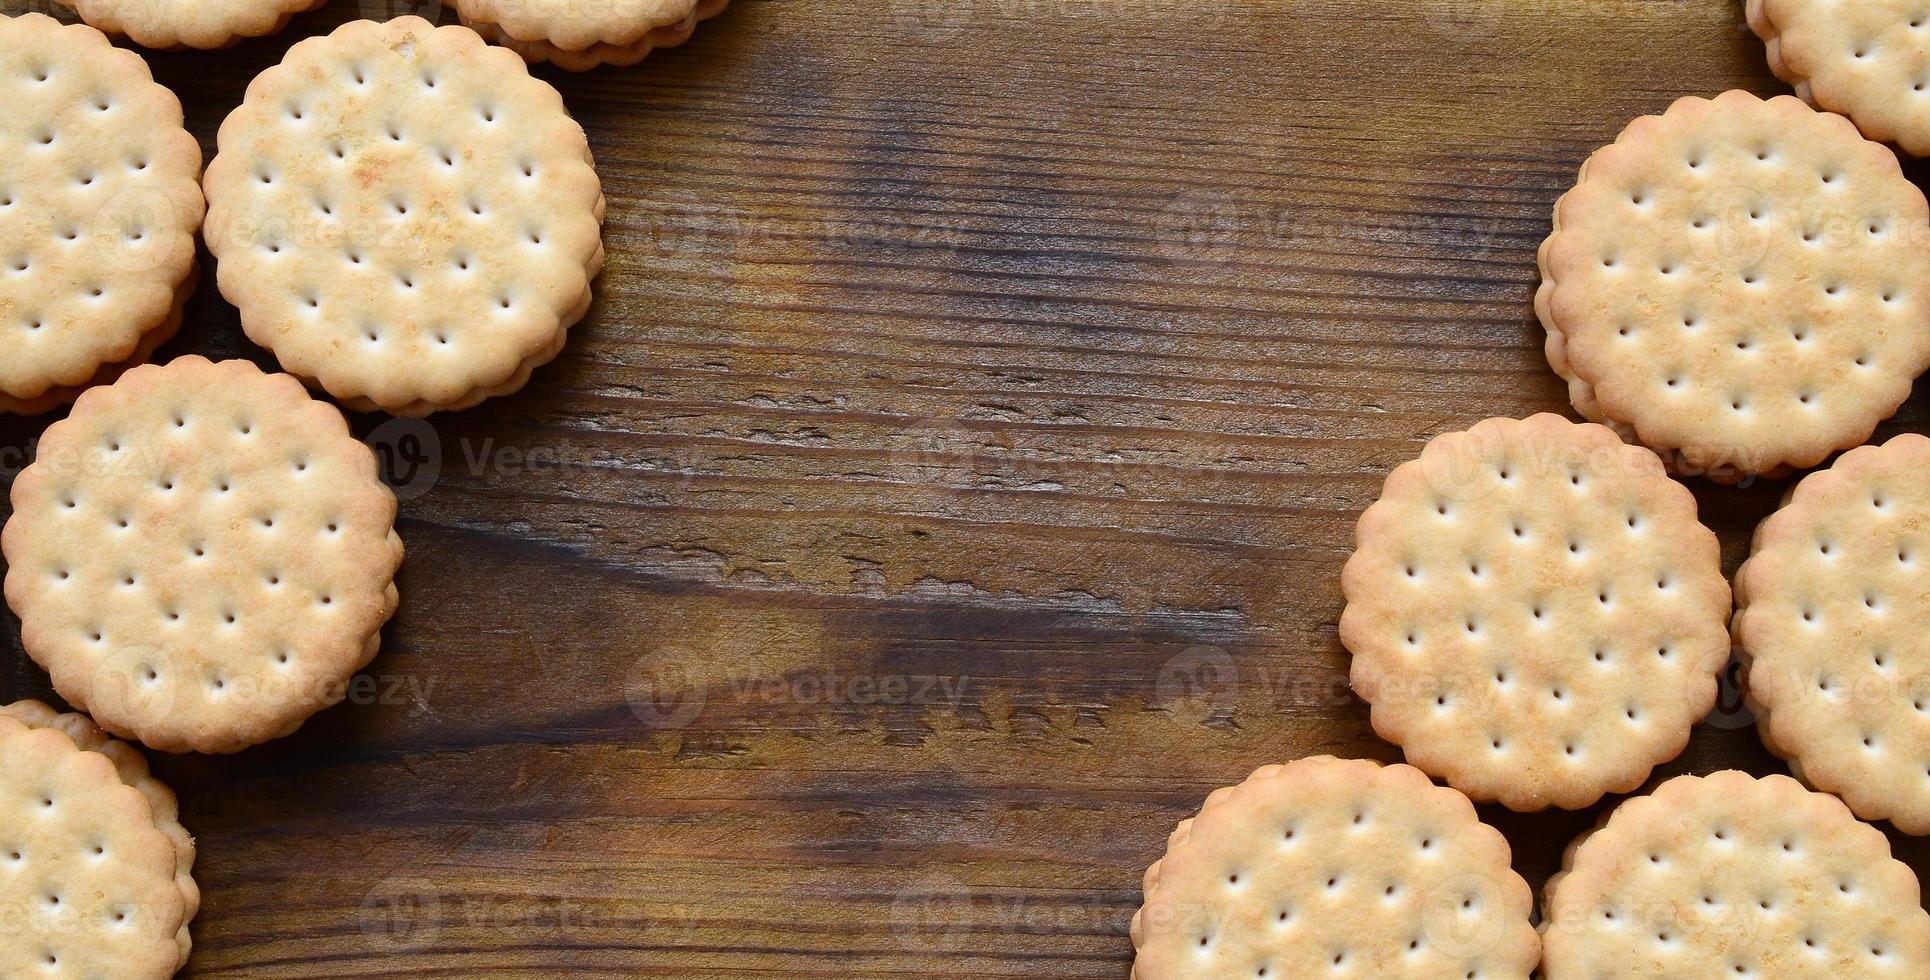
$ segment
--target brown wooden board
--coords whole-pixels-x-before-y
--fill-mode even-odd
[[[230,758],[157,758],[202,846],[191,977],[1124,976],[1141,871],[1208,791],[1267,763],[1323,752],[1396,760],[1345,683],[1338,578],[1359,512],[1427,437],[1490,417],[1568,410],[1531,313],[1535,249],[1580,161],[1635,116],[1732,87],[1780,93],[1734,3],[1723,0],[741,0],[686,47],[583,76],[543,68],[588,130],[611,201],[599,301],[562,356],[519,395],[424,424],[355,419],[405,463],[403,605],[365,682],[294,736]],[[436,12],[398,0],[339,0],[277,35],[223,51],[150,54],[206,147],[250,79],[295,41],[353,17]],[[1596,812],[1518,816],[1485,807],[1537,886]],[[1721,488],[1692,483],[1732,571],[1782,487]],[[1782,768],[1731,710],[1661,774]],[[271,359],[244,339],[209,270],[181,337],[163,351]],[[51,694],[7,617],[4,698]],[[0,469],[10,481],[47,419],[0,421]],[[1921,398],[1878,434],[1926,427]],[[1930,872],[1930,847],[1899,838],[1900,854]]]

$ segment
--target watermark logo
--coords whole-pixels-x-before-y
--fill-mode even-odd
[[[438,0],[358,0],[357,9],[362,19],[383,22],[406,16],[420,17],[437,25],[456,22],[456,16]]]
[[[946,874],[933,873],[922,876],[898,891],[891,905],[890,919],[895,936],[905,949],[928,953],[955,952],[962,947],[976,913],[977,892],[959,879]]]
[[[1507,917],[1495,914],[1506,907],[1502,883],[1490,877],[1476,874],[1465,874],[1440,882],[1429,888],[1421,901],[1422,930],[1429,947],[1453,959],[1473,959],[1493,950],[1515,925]]]
[[[102,205],[95,215],[92,229],[96,238],[105,237],[110,241],[112,260],[117,269],[134,272],[155,272],[171,255],[181,261],[180,251],[170,248],[162,233],[168,230],[186,231],[191,227],[188,214],[182,214],[182,205],[171,195],[151,186],[133,186],[118,191]]]
[[[1225,257],[1230,250],[1255,238],[1276,236],[1287,226],[1284,214],[1239,204],[1220,192],[1189,192],[1174,197],[1155,218],[1152,224],[1160,254],[1172,260],[1203,261]]]
[[[1734,652],[1719,676],[1716,703],[1702,723],[1717,730],[1741,730],[1753,726],[1757,720],[1756,712],[1750,707],[1747,699],[1744,661]]]
[[[748,671],[732,673],[717,670],[684,650],[648,654],[632,663],[622,677],[623,695],[633,714],[651,728],[671,730],[689,727],[712,701],[768,709],[783,707],[812,708],[825,705],[859,708],[893,706],[959,708],[970,695],[972,677],[959,675],[883,672],[802,671],[780,674],[760,674]]]
[[[884,15],[887,23],[906,33],[924,35],[927,41],[934,35],[945,36],[955,35],[968,30],[977,14],[977,0],[884,0]]]
[[[359,930],[378,951],[394,953],[424,950],[433,945],[441,934],[442,896],[434,884],[422,878],[394,877],[381,881],[365,895],[358,914]]]
[[[100,647],[90,669],[86,697],[90,712],[98,717],[128,721],[142,719],[158,722],[178,718],[182,710],[188,706],[190,685],[181,683],[173,675],[173,660],[170,651],[160,646],[140,643],[115,644],[99,626],[84,629],[85,638]]]
[[[699,667],[673,662],[687,657],[675,650],[667,653],[646,655],[633,662],[626,671],[622,681],[624,697],[633,715],[651,729],[676,730],[687,727],[697,719],[707,704],[708,687],[704,673]]]
[[[1161,705],[1193,704],[1204,706],[1210,715],[1231,714],[1238,705],[1240,689],[1240,673],[1232,655],[1223,648],[1209,645],[1195,645],[1166,661],[1159,671],[1155,684],[1155,703]]]
[[[702,254],[707,242],[728,237],[712,212],[698,196],[688,192],[671,192],[658,196],[649,202],[641,237],[643,251],[658,258]]]
[[[1756,272],[1771,255],[1772,245],[1791,233],[1780,215],[1780,209],[1759,189],[1726,186],[1697,199],[1688,218],[1693,255],[1698,272],[1711,277],[1726,277],[1741,271]],[[1664,264],[1663,271],[1671,273],[1678,271]]]
[[[375,452],[382,477],[400,501],[416,500],[427,493],[438,483],[442,468],[442,444],[436,428],[424,418],[397,417],[386,421],[370,432],[364,442]]]
[[[884,0],[882,7],[886,22],[907,33],[923,35],[926,40],[949,37],[967,30],[1008,32],[1029,25],[1076,26],[1087,35],[1104,37],[1114,33],[1137,32],[1140,25],[1150,20],[1169,21],[1174,16],[1169,2],[1151,0]],[[1211,33],[1235,16],[1234,4],[1199,4],[1187,12],[1188,28],[1202,34]]]
[[[959,486],[1041,489],[1060,487],[1066,474],[1062,470],[1078,464],[1061,461],[1046,462],[1027,452],[1014,442],[1013,430],[995,420],[937,417],[908,419],[893,436],[885,458],[893,477],[924,483]]]
[[[1468,430],[1444,434],[1426,445],[1418,461],[1442,517],[1452,517],[1454,503],[1477,500],[1508,487],[1581,485],[1583,481],[1613,474],[1647,475],[1653,468],[1652,452],[1633,451],[1623,443],[1584,445],[1558,440],[1536,440],[1523,436],[1525,423],[1511,421],[1485,423]]]
[[[878,211],[855,207],[819,213],[775,214],[737,209],[685,192],[670,192],[651,199],[640,236],[645,253],[664,258],[690,258],[795,248],[802,242],[821,248],[874,252],[881,247],[915,246],[923,250],[953,250],[959,246],[961,231],[937,219],[902,220]]]
[[[1556,0],[1428,0],[1418,5],[1425,27],[1443,39],[1462,45],[1474,45],[1501,42],[1518,55],[1536,51],[1552,43],[1551,31],[1533,28],[1572,13],[1569,9],[1553,10]],[[1616,4],[1623,0],[1590,0],[1597,6]],[[1519,30],[1528,25],[1530,30]]]
[[[930,871],[915,878],[895,893],[888,920],[900,947],[923,954],[954,956],[972,947],[974,936],[1053,936],[1118,934],[1122,925],[1117,907],[1101,895],[1070,888],[1049,895],[979,887],[967,884],[946,871]]]

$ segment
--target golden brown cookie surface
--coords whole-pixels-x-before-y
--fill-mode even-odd
[[[1759,779],[1731,770],[1706,777],[1681,776],[1615,809],[1604,825],[1571,845],[1563,871],[1546,888],[1543,928],[1545,980],[1630,980],[1660,977],[1850,978],[1881,980],[1930,976],[1930,916],[1921,907],[1918,882],[1909,867],[1894,859],[1883,833],[1856,820],[1836,797],[1809,791],[1785,775]]]
[[[522,387],[536,367],[554,358],[590,301],[590,282],[601,267],[603,198],[584,135],[550,85],[532,77],[520,59],[460,26],[435,28],[418,17],[384,23],[358,21],[292,46],[282,64],[257,77],[244,104],[224,121],[206,182],[210,205],[207,235],[222,291],[239,309],[248,336],[274,352],[285,369],[319,386],[353,409],[416,415],[463,408]]]
[[[1921,644],[1930,624],[1930,534],[1930,497],[1923,474],[1930,473],[1930,438],[1908,433],[1880,445],[1856,448],[1795,486],[1786,505],[1759,525],[1750,559],[1738,571],[1735,638],[1748,660],[1746,687],[1764,742],[1812,786],[1841,796],[1863,820],[1891,819],[1905,833],[1930,833],[1930,661]]]
[[[1822,109],[1847,115],[1871,139],[1893,143],[1917,157],[1930,153],[1930,10],[1917,0],[1748,0],[1746,11],[1750,27],[1766,44],[1770,66],[1777,76],[1795,87],[1798,95]]]
[[[113,47],[97,29],[64,25],[42,14],[0,18],[0,89],[9,108],[0,120],[0,230],[0,332],[8,352],[0,361],[0,412],[38,414],[71,400],[84,386],[111,380],[116,371],[142,361],[179,326],[182,304],[195,285],[195,237],[204,211],[199,185],[200,149],[184,128],[180,102],[154,80],[139,55]]]
[[[1178,980],[1184,978],[1341,976],[1524,980],[1531,974],[1540,949],[1529,919],[1532,901],[1528,885],[1509,868],[1509,847],[1499,832],[1479,822],[1466,796],[1437,786],[1410,766],[1318,757],[1260,769],[1243,783],[1211,793],[1199,814],[1174,830],[1165,856],[1145,873],[1145,904],[1132,920],[1135,980]]]
[[[1859,444],[1901,404],[1930,359],[1930,208],[1887,148],[1862,138],[1848,122],[1786,96],[1764,101],[1742,91],[1707,100],[1685,97],[1662,115],[1640,118],[1584,164],[1579,182],[1557,203],[1553,233],[1541,246],[1537,311],[1548,333],[1549,362],[1569,383],[1577,410],[1677,459],[1685,470],[1729,480],[1814,466],[1832,452]]]
[[[1480,801],[1495,800],[1517,810],[1587,807],[1606,793],[1630,791],[1686,746],[1690,729],[1714,704],[1717,673],[1728,660],[1730,596],[1714,535],[1698,522],[1694,496],[1667,476],[1653,452],[1624,443],[1606,428],[1543,414],[1525,420],[1493,419],[1431,440],[1418,459],[1398,467],[1358,524],[1357,550],[1344,568],[1341,638],[1353,655],[1353,687],[1371,705],[1375,731],[1404,748],[1408,761]]]
[[[6,597],[22,622],[22,645],[49,673],[62,696],[113,732],[165,751],[231,752],[287,733],[344,694],[343,683],[375,654],[381,626],[396,609],[394,578],[402,550],[393,530],[396,500],[378,478],[374,455],[351,435],[339,411],[314,399],[290,376],[264,374],[248,362],[184,357],[165,366],[147,365],[81,397],[70,417],[47,428],[34,461],[12,485],[13,514],[0,537],[8,563]]]
[[[7,909],[9,927],[0,947],[0,971],[9,976],[110,977],[137,980],[171,977],[186,961],[190,946],[188,924],[198,909],[199,892],[190,874],[195,852],[191,839],[178,822],[173,793],[151,776],[138,752],[107,737],[82,715],[60,715],[41,703],[26,701],[0,708],[0,907]]]

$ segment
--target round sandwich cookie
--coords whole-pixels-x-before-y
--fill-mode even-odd
[[[108,382],[173,337],[195,282],[195,237],[203,215],[199,145],[185,129],[179,99],[157,83],[138,54],[114,48],[98,30],[82,25],[64,25],[40,13],[0,18],[0,85],[8,110],[0,124],[0,143],[8,163],[0,180],[0,328],[8,353],[0,359],[0,412],[38,415],[70,402],[86,386]]]
[[[1617,807],[1602,826],[1570,845],[1562,870],[1545,887],[1542,923],[1545,980],[1629,980],[1667,977],[1790,980],[1797,978],[1919,978],[1930,975],[1930,917],[1921,906],[1918,880],[1908,866],[1894,859],[1883,833],[1856,820],[1837,797],[1808,791],[1788,776],[1755,777],[1727,770],[1705,777],[1681,776]]]
[[[199,908],[199,890],[191,875],[196,847],[178,820],[175,794],[151,775],[144,759],[130,746],[110,738],[84,716],[58,713],[40,702],[22,701],[0,708],[0,856],[7,868],[0,876],[0,906],[6,909],[9,924],[0,941],[0,974],[11,977],[144,979],[172,977],[186,962],[190,951],[189,923]]]
[[[1694,496],[1668,477],[1655,453],[1624,443],[1605,427],[1544,414],[1524,420],[1494,419],[1430,440],[1418,459],[1398,466],[1357,525],[1357,549],[1344,567],[1340,637],[1353,656],[1351,678],[1380,736],[1403,747],[1408,761],[1479,801],[1496,801],[1519,811],[1586,807],[1607,793],[1630,792],[1686,746],[1691,728],[1715,703],[1718,673],[1728,661],[1730,596],[1714,534],[1698,523]]]
[[[375,455],[352,436],[341,414],[289,376],[265,374],[247,361],[212,362],[192,355],[163,366],[143,366],[81,396],[69,417],[49,427],[11,491],[13,513],[0,537],[7,564],[5,597],[20,619],[22,644],[65,699],[115,734],[164,751],[231,752],[293,732],[309,715],[344,698],[347,680],[377,653],[380,629],[398,606],[394,580],[403,548],[393,529],[397,501],[378,476]]]
[[[1887,148],[1864,139],[1848,121],[1787,96],[1765,100],[1734,90],[1713,100],[1682,98],[1661,115],[1639,118],[1612,144],[1591,156],[1554,211],[1554,231],[1541,247],[1537,312],[1547,332],[1547,355],[1581,413],[1663,453],[1679,470],[1729,482],[1814,466],[1835,451],[1860,444],[1901,404],[1930,360],[1930,207]]]
[[[1923,644],[1930,622],[1930,438],[1909,434],[1846,452],[1828,469],[1809,475],[1795,486],[1784,506],[1758,526],[1750,557],[1737,573],[1734,636],[1746,662],[1745,688],[1764,743],[1810,785],[1839,796],[1865,820],[1889,820],[1907,834],[1930,834],[1930,651]]]
[[[654,50],[682,45],[693,35],[699,22],[722,14],[730,0],[620,0],[589,6],[567,0],[442,0],[445,5],[456,9],[461,20],[489,39],[509,48],[531,62],[550,62],[568,71],[586,71],[602,65],[627,66],[640,62]]]
[[[85,23],[110,34],[125,36],[144,47],[163,50],[186,48],[215,49],[229,46],[242,40],[280,32],[295,14],[320,7],[326,0],[119,0],[59,0],[64,5],[74,10]]]
[[[358,21],[291,46],[283,63],[254,79],[244,103],[224,121],[205,181],[209,204],[207,238],[224,295],[238,307],[247,336],[273,351],[286,370],[325,390],[352,410],[414,415],[465,408],[524,387],[533,370],[561,353],[568,328],[585,314],[604,255],[599,232],[605,204],[583,130],[570,118],[555,88],[531,76],[521,59],[461,26],[437,27],[407,16],[387,23]]]
[[[1322,756],[1261,768],[1241,784],[1212,792],[1197,816],[1177,825],[1163,857],[1144,874],[1144,904],[1131,921],[1135,980],[1328,977],[1527,980],[1540,957],[1529,886],[1510,868],[1510,849],[1502,834],[1479,821],[1470,800],[1411,767]]]
[[[1769,66],[1779,78],[1793,86],[1799,96],[1822,109],[1847,115],[1869,138],[1895,144],[1914,156],[1930,155],[1930,43],[1930,9],[1918,0],[1748,0],[1746,10],[1749,27],[1766,43]]]

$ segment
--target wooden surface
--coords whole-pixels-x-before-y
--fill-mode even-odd
[[[1534,250],[1578,163],[1630,119],[1686,94],[1781,91],[1727,0],[741,0],[688,46],[629,69],[573,76],[545,69],[589,131],[610,196],[609,263],[593,313],[525,393],[425,425],[356,419],[403,462],[404,604],[365,683],[294,736],[232,758],[158,758],[202,847],[192,977],[906,976],[1124,977],[1141,871],[1208,791],[1266,763],[1321,752],[1395,759],[1345,685],[1337,577],[1357,514],[1425,438],[1491,416],[1567,410],[1530,312]],[[249,80],[294,41],[350,17],[425,11],[396,0],[339,0],[278,36],[222,52],[152,55],[206,146]],[[1488,810],[1537,886],[1594,812],[1523,817]],[[1781,772],[1735,712],[1723,712],[1663,774],[1733,767]],[[1733,568],[1780,487],[1694,488]],[[209,279],[167,352],[255,357]],[[6,620],[5,698],[48,694]],[[0,468],[10,480],[45,420],[0,422]],[[1884,433],[1930,423],[1918,399]],[[1930,871],[1930,847],[1898,841],[1918,872]]]

